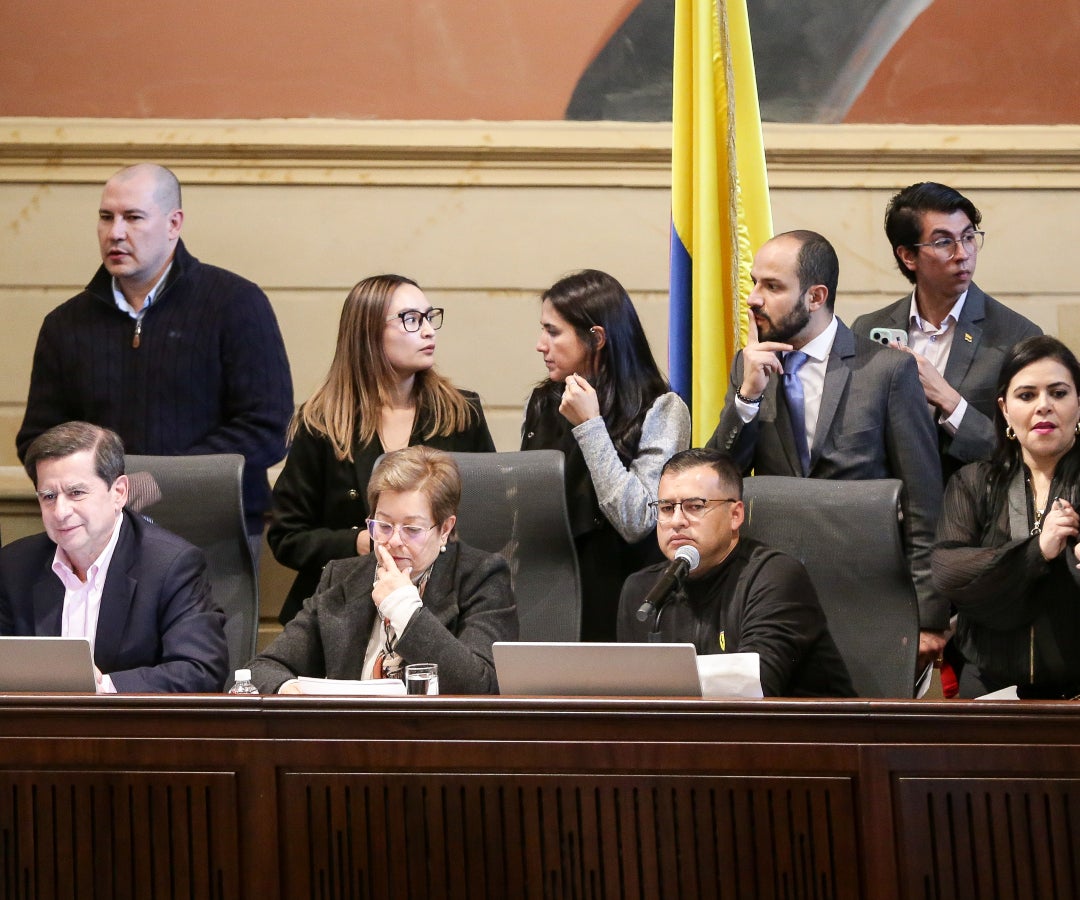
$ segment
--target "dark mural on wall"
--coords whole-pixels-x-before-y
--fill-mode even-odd
[[[747,1],[753,43],[762,120],[783,122],[840,122],[894,42],[933,0],[758,0]],[[568,105],[565,117],[578,120],[670,121],[673,52],[674,0],[642,0],[583,73]]]

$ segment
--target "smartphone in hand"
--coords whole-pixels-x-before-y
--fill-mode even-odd
[[[881,344],[887,346],[897,343],[906,347],[908,343],[908,336],[906,330],[880,327],[879,327],[874,328],[870,332],[870,340]]]

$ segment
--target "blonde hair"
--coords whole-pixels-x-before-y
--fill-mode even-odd
[[[289,439],[293,438],[301,426],[315,434],[327,436],[339,460],[352,460],[356,441],[362,446],[372,440],[376,433],[382,408],[390,404],[396,376],[385,351],[383,339],[388,309],[394,292],[404,283],[419,288],[413,280],[400,275],[386,274],[366,278],[355,285],[347,296],[342,309],[334,357],[326,377],[310,398],[301,405],[290,424]],[[428,424],[423,440],[462,431],[479,416],[461,392],[433,369],[416,373],[413,391],[418,420]]]
[[[401,492],[417,490],[424,494],[429,501],[435,524],[440,525],[456,512],[461,498],[461,483],[459,470],[452,457],[444,451],[423,445],[416,445],[385,454],[376,466],[368,483],[367,492],[369,509],[374,513],[380,494],[387,491]]]

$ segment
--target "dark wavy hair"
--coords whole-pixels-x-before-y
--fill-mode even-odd
[[[923,214],[927,212],[938,212],[949,214],[958,211],[964,212],[975,228],[981,223],[981,213],[970,200],[951,187],[937,182],[923,182],[908,186],[892,197],[886,209],[884,227],[894,254],[894,260],[904,277],[914,285],[916,275],[906,267],[897,252],[898,247],[913,248],[921,239]]]
[[[550,301],[554,309],[571,327],[589,351],[587,376],[597,393],[601,415],[613,444],[621,459],[627,464],[636,455],[645,414],[657,398],[669,390],[668,383],[659,370],[635,309],[625,289],[614,277],[602,271],[587,269],[562,278],[544,292],[541,299]],[[527,412],[541,414],[552,406],[557,410],[562,394],[564,384],[546,379],[535,394]],[[589,328],[602,326],[605,337],[603,346],[597,347],[594,333]]]
[[[1057,338],[1047,335],[1036,335],[1018,342],[1007,353],[998,378],[996,396],[999,401],[1004,398],[1014,377],[1027,366],[1045,359],[1052,359],[1063,365],[1072,376],[1074,389],[1080,390],[1080,362],[1071,350]],[[1011,480],[1022,463],[1021,449],[1018,441],[1008,439],[1005,434],[1006,421],[998,403],[994,412],[996,444],[992,457],[993,471],[990,486],[991,508],[996,511],[1002,508]],[[1075,486],[1080,485],[1080,440],[1059,461],[1055,477],[1060,483]]]

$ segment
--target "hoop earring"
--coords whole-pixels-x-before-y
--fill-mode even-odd
[[[1014,430],[1011,425],[1006,425],[1005,432],[1005,436],[1008,440],[1015,441],[1017,438]],[[1078,422],[1078,428],[1080,428],[1080,422]]]

